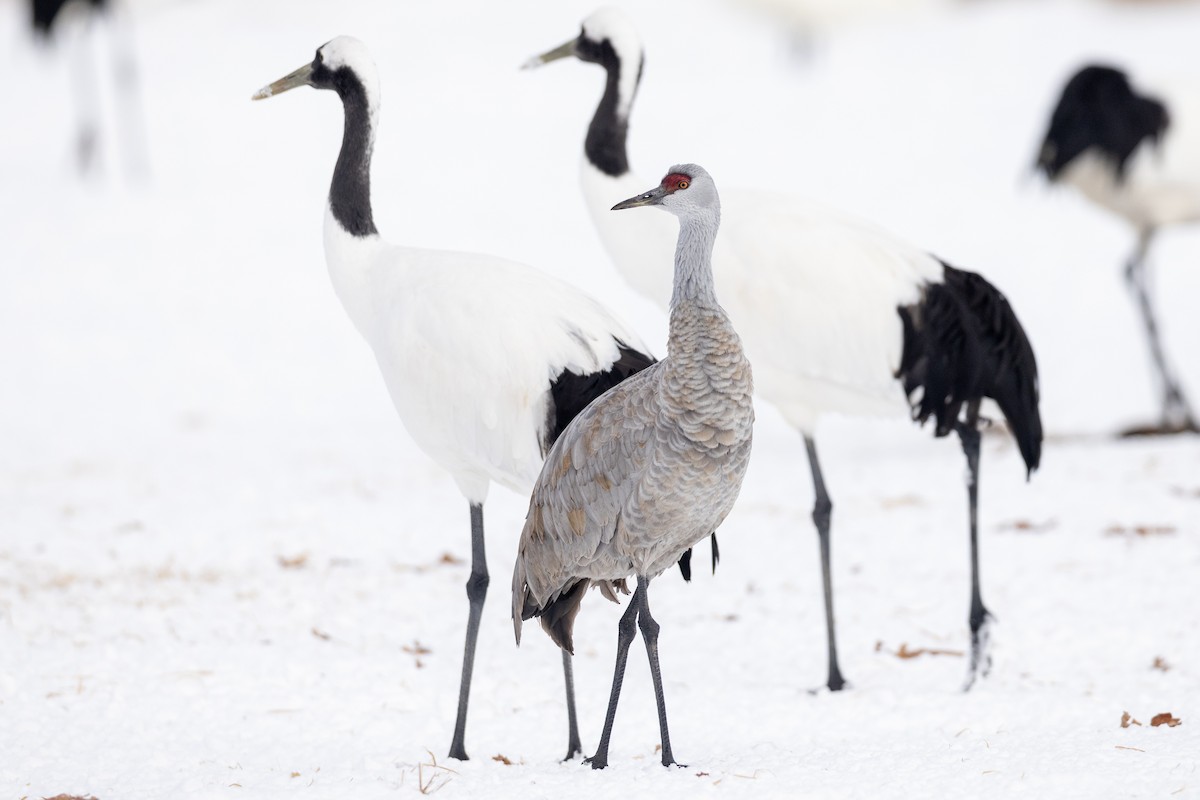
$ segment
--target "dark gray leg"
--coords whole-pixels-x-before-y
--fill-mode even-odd
[[[827,631],[828,673],[827,687],[832,691],[838,691],[844,688],[845,682],[840,671],[837,654],[831,578],[830,549],[830,529],[832,505],[825,486],[813,437],[805,435],[804,439],[812,474],[815,493],[815,501],[812,517],[819,536]]]
[[[99,133],[99,88],[97,84],[93,62],[94,48],[93,40],[95,31],[94,16],[89,10],[86,22],[78,33],[78,38],[69,44],[72,78],[72,91],[74,95],[78,120],[75,157],[81,175],[90,172],[97,164]]]
[[[961,440],[968,467],[967,484],[968,488],[971,573],[971,597],[969,619],[972,639],[969,669],[963,691],[970,689],[978,677],[987,675],[991,666],[991,658],[988,652],[990,614],[983,604],[980,591],[977,511],[981,436],[977,426],[978,401],[968,408],[967,421],[957,423],[955,428]]]
[[[581,742],[578,730],[575,700],[575,695],[573,675],[572,654],[566,650],[562,650],[563,669],[565,681],[569,730],[569,738],[567,755],[564,760],[571,760],[582,752]]]
[[[1150,346],[1152,357],[1162,391],[1162,410],[1161,425],[1164,430],[1197,430],[1197,424],[1179,383],[1170,370],[1161,345],[1156,318],[1150,301],[1145,261],[1153,230],[1140,232],[1137,247],[1126,266],[1125,277],[1139,310]]]
[[[114,99],[120,112],[118,116],[124,134],[119,140],[129,175],[137,179],[147,178],[149,174],[146,127],[142,110],[140,84],[133,40],[132,22],[126,14],[123,3],[111,3],[107,12],[109,16],[110,47],[113,57],[113,70],[115,82]]]
[[[649,660],[659,719],[661,742],[662,765],[669,766],[675,764],[670,741],[665,706],[665,698],[662,683],[657,643],[660,626],[652,617],[649,610],[648,595],[649,578],[639,576],[640,607],[638,613],[638,625],[645,643]]]
[[[618,702],[622,686],[628,651],[635,635],[636,621],[645,585],[639,580],[636,590],[619,622],[619,631],[614,678],[610,696],[610,700],[600,742],[594,755],[585,761],[595,769],[602,769],[608,765],[608,750]]]
[[[464,743],[466,719],[476,646],[481,615],[489,583],[484,542],[483,519],[483,507],[479,504],[471,504],[470,509],[472,536],[472,564],[470,576],[466,585],[466,590],[470,606],[463,661],[457,717],[449,757],[468,761]]]

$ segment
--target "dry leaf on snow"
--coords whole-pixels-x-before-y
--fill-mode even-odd
[[[1154,727],[1165,725],[1169,727],[1175,727],[1181,725],[1181,720],[1175,717],[1169,712],[1162,712],[1153,717],[1150,724]]]

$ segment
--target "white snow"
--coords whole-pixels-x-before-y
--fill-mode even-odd
[[[80,181],[72,170],[67,65],[27,43],[20,4],[0,4],[0,107],[0,696],[0,795],[7,797],[381,797],[437,791],[441,797],[1095,797],[1200,795],[1200,441],[1195,437],[1121,442],[1111,432],[1155,414],[1145,347],[1119,272],[1133,234],[1071,192],[1045,189],[1030,170],[1060,83],[1086,57],[1127,64],[1134,72],[1200,72],[1196,5],[997,1],[839,30],[797,64],[783,33],[719,0],[627,3],[649,51],[629,144],[635,169],[646,176],[691,159],[727,183],[808,195],[874,220],[957,265],[984,272],[1012,300],[1038,351],[1049,437],[1041,469],[1027,485],[1014,447],[1002,436],[985,440],[981,495],[984,599],[997,618],[992,676],[964,695],[961,656],[895,657],[900,647],[961,650],[967,645],[966,503],[958,445],[899,421],[828,420],[817,432],[834,501],[834,568],[842,661],[852,692],[808,694],[824,680],[824,633],[809,477],[801,440],[764,404],[743,497],[721,531],[723,562],[713,577],[702,546],[692,586],[668,573],[653,585],[675,754],[690,767],[664,771],[643,648],[633,645],[608,771],[567,764],[559,657],[538,631],[513,647],[506,589],[527,499],[498,489],[486,505],[492,587],[484,617],[467,736],[470,763],[448,762],[467,604],[468,511],[453,483],[403,433],[370,353],[340,308],[323,264],[321,216],[343,120],[333,95],[298,90],[264,104],[246,98],[340,33],[362,37],[382,71],[383,102],[373,178],[376,223],[391,242],[499,254],[565,277],[621,311],[653,347],[665,337],[665,319],[621,282],[597,242],[578,187],[578,152],[603,79],[595,66],[567,63],[521,73],[521,61],[572,36],[593,5],[581,2],[133,2],[154,174],[145,184],[126,180],[110,137],[103,175]],[[1167,349],[1193,399],[1200,398],[1199,229],[1165,233],[1152,254]],[[591,595],[578,622],[576,672],[585,750],[599,739],[620,609]],[[1182,725],[1150,727],[1150,717],[1169,710]],[[1123,710],[1144,724],[1120,728]]]

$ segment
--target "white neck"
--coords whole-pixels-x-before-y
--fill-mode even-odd
[[[581,166],[581,180],[586,206],[604,246],[621,276],[640,294],[666,310],[673,290],[673,257],[678,234],[678,224],[671,216],[656,209],[637,209],[615,212],[610,210],[614,204],[642,192],[652,183],[629,172],[617,177],[610,176],[595,167],[584,156]]]
[[[346,312],[358,330],[368,341],[372,340],[371,332],[377,324],[375,298],[372,289],[372,275],[380,264],[379,254],[388,247],[378,234],[355,236],[346,231],[334,216],[332,209],[327,200],[324,224],[324,244],[327,266],[333,287]]]

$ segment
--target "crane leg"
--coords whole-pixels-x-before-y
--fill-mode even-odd
[[[466,590],[470,606],[463,661],[456,725],[448,757],[468,761],[464,743],[467,712],[476,646],[481,616],[489,582],[484,542],[483,519],[483,508],[481,504],[471,504],[470,509],[472,544],[472,563],[470,576],[466,585]]]
[[[594,769],[602,769],[608,765],[608,750],[618,702],[622,687],[628,652],[636,631],[636,623],[641,601],[641,597],[644,592],[644,584],[640,578],[637,588],[619,622],[618,629],[619,634],[613,683],[608,708],[600,742],[594,755],[585,761]]]
[[[133,38],[132,23],[126,12],[125,3],[113,3],[108,16],[115,88],[114,97],[123,134],[119,140],[128,175],[136,179],[145,179],[149,174],[147,139],[137,62]]]
[[[1200,431],[1180,384],[1167,363],[1161,342],[1156,318],[1149,296],[1148,278],[1145,265],[1147,251],[1154,231],[1146,230],[1139,234],[1137,247],[1126,266],[1125,277],[1141,316],[1148,340],[1155,369],[1162,392],[1162,408],[1160,425],[1163,431]]]
[[[811,436],[806,435],[804,439],[812,474],[815,493],[815,501],[812,518],[816,526],[819,538],[827,634],[828,672],[827,686],[832,691],[838,691],[844,688],[845,682],[839,667],[836,644],[830,557],[830,530],[832,503],[827,493],[817,454],[815,442]]]
[[[969,505],[969,525],[971,572],[971,594],[969,620],[971,635],[971,651],[968,673],[963,689],[969,691],[978,677],[987,676],[991,666],[991,657],[988,651],[991,615],[984,606],[981,598],[980,581],[977,514],[981,435],[978,429],[978,400],[968,407],[966,420],[956,423],[955,429],[960,438],[968,467],[967,482]]]
[[[655,695],[660,727],[662,765],[667,766],[675,765],[669,734],[665,705],[665,698],[662,683],[658,647],[658,636],[660,627],[650,614],[648,598],[649,578],[639,577],[639,588],[641,592],[640,609],[638,613],[638,623],[647,651]]]
[[[86,175],[97,166],[99,143],[99,90],[92,62],[94,44],[92,40],[95,28],[93,15],[89,13],[86,21],[71,49],[71,80],[78,119],[78,126],[75,148],[75,156],[78,169],[81,175]]]
[[[563,669],[565,682],[569,733],[568,750],[564,760],[568,761],[582,753],[582,747],[578,729],[575,698],[575,691],[573,673],[572,654],[566,650],[562,650]]]

